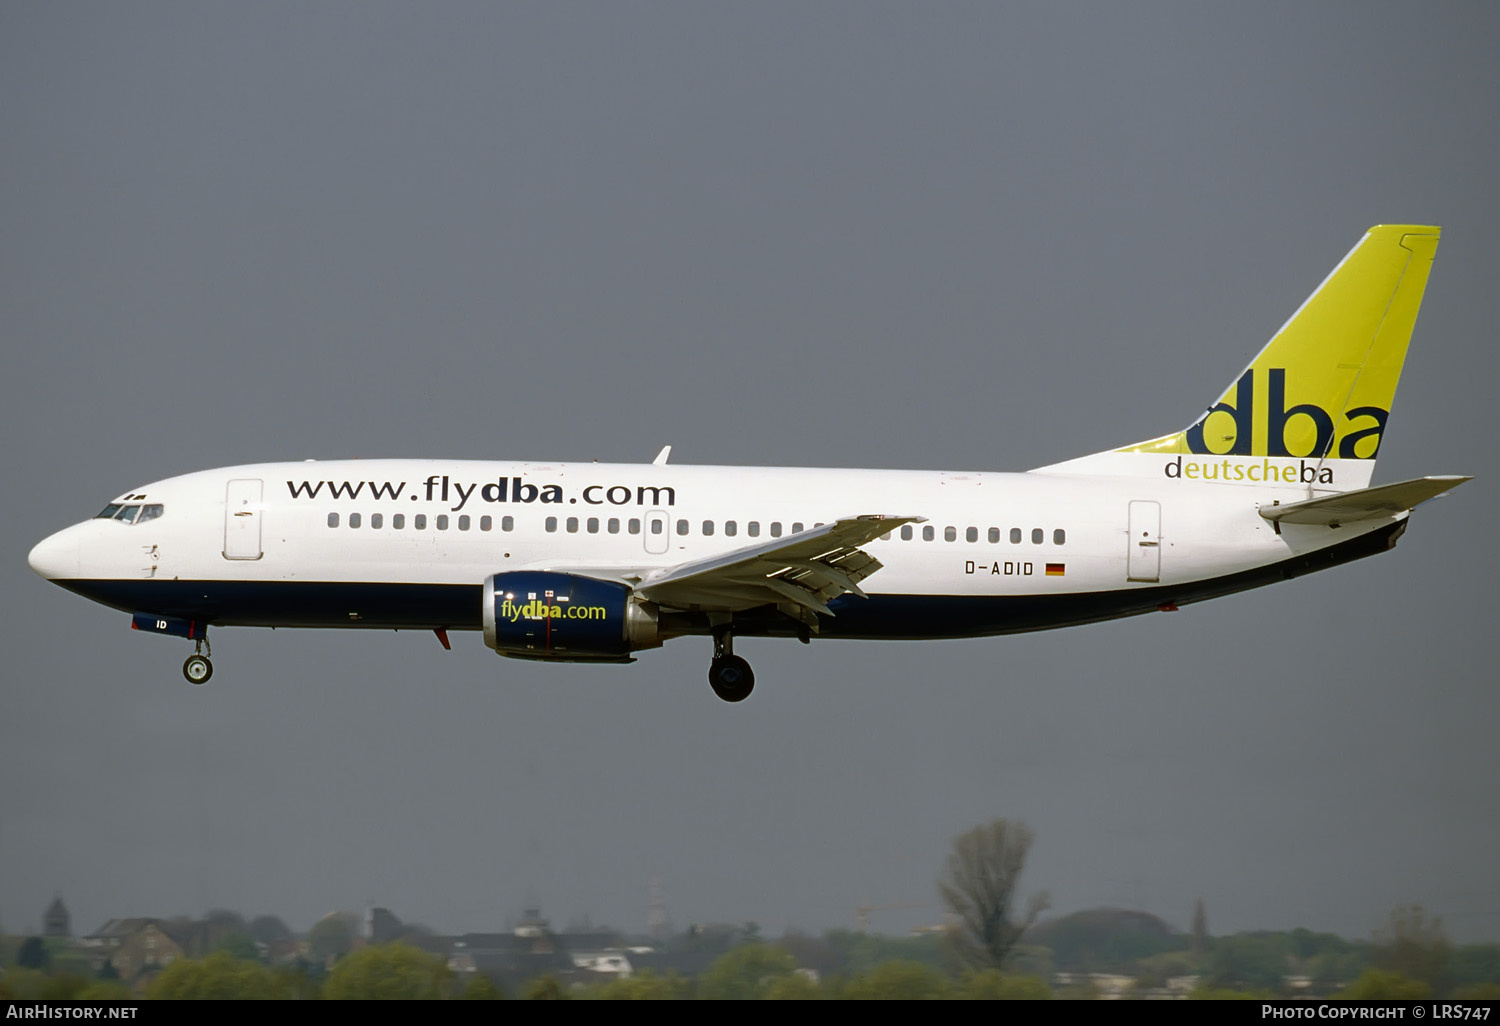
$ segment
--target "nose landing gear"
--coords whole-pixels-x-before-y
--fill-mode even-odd
[[[201,637],[196,640],[195,653],[187,659],[183,665],[183,674],[187,681],[195,686],[204,684],[211,678],[213,671],[212,663],[209,657],[211,653],[211,647],[205,652],[206,639]]]
[[[195,653],[183,663],[183,674],[187,681],[194,685],[202,685],[212,677],[211,646],[207,640],[208,624],[199,620],[149,612],[138,612],[132,614],[131,629],[140,631],[186,638],[195,641]]]
[[[754,686],[754,674],[747,660],[732,654],[732,632],[727,626],[714,631],[714,652],[708,675],[710,685],[717,696],[727,702],[740,702],[749,696]]]

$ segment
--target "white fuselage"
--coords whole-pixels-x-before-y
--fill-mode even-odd
[[[1317,568],[1302,558],[1393,527],[1405,514],[1340,528],[1272,524],[1257,514],[1258,506],[1309,498],[1307,485],[1241,481],[1231,486],[1162,476],[1090,476],[1056,472],[1005,473],[410,460],[360,460],[259,464],[203,471],[148,484],[115,501],[161,505],[160,515],[139,524],[99,518],[67,528],[36,546],[32,566],[64,586],[126,611],[195,615],[213,624],[479,628],[479,599],[465,618],[466,597],[491,574],[522,570],[564,571],[623,581],[849,516],[925,517],[864,547],[883,566],[862,584],[869,598],[841,597],[824,636],[946,637],[1003,633],[1109,618],[1224,593]],[[860,605],[902,598],[893,618],[866,616]],[[933,618],[913,614],[923,599],[950,603]],[[422,588],[447,589],[442,599],[419,597]],[[1283,574],[1255,574],[1282,565],[1294,568]]]

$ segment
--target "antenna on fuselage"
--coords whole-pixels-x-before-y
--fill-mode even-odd
[[[671,451],[672,447],[671,444],[664,446],[653,461],[653,465],[666,465]]]

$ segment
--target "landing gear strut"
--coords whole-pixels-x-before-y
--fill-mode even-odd
[[[747,660],[732,654],[732,631],[726,626],[714,629],[714,653],[708,675],[709,683],[717,696],[727,702],[741,702],[750,695],[754,685],[754,674]]]
[[[209,657],[211,653],[211,647],[205,652],[205,638],[197,638],[196,643],[195,653],[187,659],[183,665],[183,674],[187,681],[194,685],[203,685],[211,678],[213,671],[212,663]]]

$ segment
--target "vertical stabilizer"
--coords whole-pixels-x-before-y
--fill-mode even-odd
[[[1186,430],[1042,470],[1058,472],[1162,473],[1127,461],[1099,459],[1119,454],[1175,455],[1203,464],[1203,479],[1245,483],[1265,481],[1273,461],[1296,461],[1299,482],[1334,490],[1365,487],[1370,479],[1440,235],[1437,226],[1383,225],[1371,228],[1205,413]],[[1263,466],[1254,478],[1246,477],[1249,465]],[[1309,481],[1307,465],[1315,468]]]

